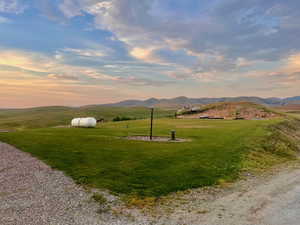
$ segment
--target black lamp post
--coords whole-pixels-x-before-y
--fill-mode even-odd
[[[150,140],[154,139],[153,138],[153,118],[154,108],[151,108],[151,118],[150,133]]]

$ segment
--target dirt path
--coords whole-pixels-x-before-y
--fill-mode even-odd
[[[196,189],[184,194],[179,193],[170,195],[156,206],[143,213],[138,210],[125,208],[117,199],[112,197],[109,201],[111,209],[106,212],[99,213],[99,204],[91,200],[91,193],[87,192],[78,186],[61,172],[53,170],[42,162],[6,144],[0,143],[0,224],[11,225],[108,225],[155,225],[245,225],[300,225],[300,169],[297,164],[284,169],[277,170],[260,177],[254,177],[238,182],[229,188],[221,189],[210,188],[204,189]]]

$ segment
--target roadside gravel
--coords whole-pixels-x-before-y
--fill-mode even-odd
[[[300,170],[298,162],[294,162],[290,165],[282,166],[260,176],[253,176],[249,174],[249,178],[245,180],[241,181],[224,188],[216,188],[196,189],[178,196],[169,196],[170,199],[177,199],[176,201],[170,200],[170,203],[161,205],[161,210],[166,210],[167,206],[172,210],[168,217],[173,218],[166,223],[165,219],[165,224],[172,225],[186,224],[187,225],[300,225]],[[158,224],[164,224],[162,220]],[[181,203],[178,207],[178,202]]]

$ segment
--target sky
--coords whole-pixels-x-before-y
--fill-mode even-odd
[[[241,96],[284,97],[300,95],[300,0],[294,0],[121,0],[0,0],[0,108],[16,108],[51,105],[62,105],[77,106],[81,105],[109,103],[127,99],[168,98],[181,96],[194,97],[218,97]]]

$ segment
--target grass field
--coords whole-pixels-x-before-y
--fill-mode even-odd
[[[27,109],[10,109],[8,110],[0,109],[0,129],[16,129],[37,128],[54,127],[52,126],[66,125],[70,124],[71,119],[75,117],[94,117],[98,119],[102,118],[109,121],[118,116],[123,117],[128,117],[134,119],[143,119],[149,117],[149,109],[145,107],[118,107],[96,106],[88,106],[75,108],[67,107],[54,106],[52,107],[43,107]],[[155,117],[160,117],[173,116],[176,111],[160,109],[156,109]]]
[[[123,193],[128,195],[147,196],[162,196],[171,192],[226,182],[235,180],[241,171],[248,170],[263,169],[278,163],[295,158],[297,147],[294,142],[282,133],[296,131],[299,122],[283,122],[279,120],[249,121],[220,121],[184,119],[155,119],[154,134],[158,136],[169,136],[170,130],[175,129],[178,137],[190,139],[190,142],[178,143],[158,143],[128,140],[121,137],[131,135],[144,135],[149,133],[149,120],[142,120],[104,123],[95,129],[65,128],[32,129],[9,133],[0,133],[0,140],[13,145],[41,159],[53,167],[63,171],[79,183],[98,188],[104,188],[116,193]]]

